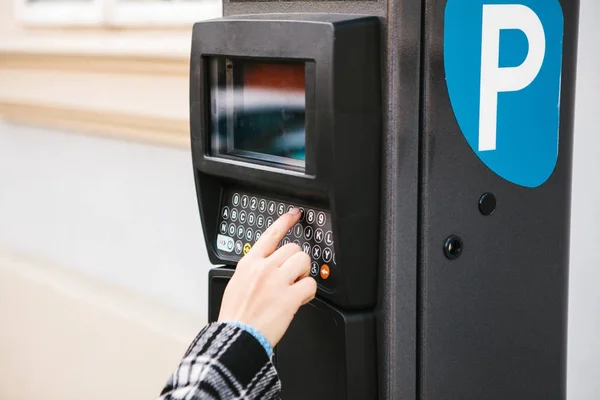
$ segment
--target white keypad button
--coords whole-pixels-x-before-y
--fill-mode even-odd
[[[237,231],[237,237],[240,239],[244,238],[245,234],[245,230],[243,226],[238,226]]]
[[[315,245],[312,250],[312,254],[313,259],[317,260],[320,259],[321,255],[321,250],[320,246],[316,245]]]
[[[311,267],[310,272],[311,276],[316,277],[319,273],[319,266],[317,262],[313,261],[311,264]]]
[[[331,246],[333,243],[333,235],[331,231],[327,231],[327,233],[325,235],[325,243],[329,246]]]
[[[247,219],[247,215],[245,211],[243,209],[239,214],[239,222],[243,224],[245,224]]]
[[[236,226],[232,223],[231,223],[228,228],[229,237],[230,236],[234,236],[236,232]]]
[[[323,256],[323,260],[326,262],[330,262],[332,259],[332,250],[329,248],[324,248],[322,254]]]
[[[218,235],[217,238],[217,249],[221,251],[227,252],[231,252],[233,250],[234,246],[234,242],[233,238],[226,236],[222,235]]]
[[[227,232],[227,223],[224,221],[220,223],[219,233],[220,232],[222,234],[226,234]]]
[[[268,228],[272,225],[274,221],[273,218],[269,217],[266,220],[266,227]]]
[[[323,230],[319,228],[319,229],[316,230],[314,234],[315,241],[318,243],[321,243],[323,240],[325,235]]]
[[[234,249],[235,253],[239,255],[241,254],[243,249],[243,245],[241,241],[239,240],[238,239],[235,243]]]
[[[232,203],[236,208],[240,203],[240,195],[238,193],[234,193],[232,197]]]
[[[306,222],[310,224],[312,224],[315,222],[316,214],[314,210],[308,210],[306,213]]]
[[[256,224],[258,228],[263,228],[264,226],[265,220],[264,216],[259,214],[256,218]]]
[[[243,195],[241,199],[241,207],[245,209],[248,207],[249,199],[247,195]]]
[[[279,203],[277,207],[277,213],[280,217],[281,216],[285,213],[285,205],[283,203]]]
[[[292,205],[290,205],[291,206],[288,206],[287,210],[288,214],[292,209],[296,208]]]
[[[238,212],[236,208],[232,209],[230,213],[230,217],[231,221],[235,222],[236,221],[238,217]]]
[[[222,219],[226,220],[229,219],[229,215],[230,213],[229,208],[225,206],[222,210]]]
[[[282,241],[282,245],[285,245],[290,243],[290,239],[286,237],[284,237],[284,239]]]
[[[275,202],[271,201],[268,203],[267,210],[270,215],[274,215],[274,214],[276,211],[276,206]]]
[[[247,228],[246,232],[246,236],[245,236],[247,241],[251,241],[253,238],[253,230],[251,228]]]
[[[293,229],[294,232],[294,236],[298,238],[301,238],[303,234],[303,229],[301,225],[300,224],[296,224]]]
[[[258,241],[260,238],[262,234],[263,233],[259,230],[257,230],[254,235],[255,241]]]
[[[305,209],[302,207],[299,208],[300,212],[300,218],[299,220],[300,222],[304,220],[305,218]]]
[[[302,249],[304,253],[309,254],[310,254],[310,250],[311,250],[310,244],[305,242],[305,243],[302,244]]]
[[[314,232],[312,227],[308,226],[307,225],[304,229],[304,238],[307,240],[311,240]]]
[[[256,221],[256,217],[254,213],[252,213],[252,212],[248,214],[248,216],[247,220],[249,225],[252,226],[253,226]]]
[[[326,216],[324,212],[319,212],[317,216],[317,224],[320,226],[324,226],[326,222]]]
[[[258,205],[258,201],[256,197],[252,197],[251,199],[250,197],[250,208],[253,212],[254,211],[257,209]]]
[[[263,213],[265,212],[267,207],[267,203],[265,199],[262,199],[259,201],[258,208],[261,213]]]

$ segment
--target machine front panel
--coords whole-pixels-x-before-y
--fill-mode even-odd
[[[321,298],[345,310],[371,310],[375,305],[378,251],[381,110],[379,43],[380,27],[376,16],[307,15],[244,16],[201,22],[194,26],[192,45],[190,83],[190,113],[192,150],[199,203],[206,243],[211,263],[235,266],[277,219],[294,207],[301,208],[302,218],[282,239],[278,246],[295,243],[311,258],[310,273],[317,281]]]

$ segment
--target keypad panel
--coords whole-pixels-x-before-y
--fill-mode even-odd
[[[333,276],[336,265],[334,249],[334,239],[331,226],[331,214],[325,210],[274,199],[239,190],[224,190],[223,194],[217,231],[216,247],[221,256],[230,259],[239,260],[248,252],[260,237],[279,217],[295,207],[300,208],[302,214],[299,222],[290,230],[279,244],[281,246],[290,243],[295,243],[301,247],[303,251],[311,256],[311,267],[310,274],[318,280],[321,285],[330,286],[334,282]]]

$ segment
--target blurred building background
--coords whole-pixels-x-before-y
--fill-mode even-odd
[[[0,399],[147,399],[155,397],[197,330],[206,323],[208,263],[197,210],[188,142],[188,62],[191,22],[220,15],[220,0],[0,0]],[[600,56],[598,51],[600,4],[595,0],[582,0],[575,136],[569,326],[569,400],[598,399],[600,386],[600,259],[596,248],[600,240],[600,136],[599,131]]]
[[[206,322],[208,261],[205,252],[195,196],[188,140],[188,62],[192,22],[221,15],[219,0],[0,0],[0,399],[154,399],[195,334]]]

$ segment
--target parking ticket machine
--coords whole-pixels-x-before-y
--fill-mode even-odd
[[[224,18],[196,23],[193,29],[190,76],[190,117],[193,166],[205,242],[213,268],[209,274],[209,319],[217,319],[222,295],[236,265],[273,221],[292,207],[301,207],[302,217],[280,243],[296,242],[311,258],[311,274],[319,284],[316,299],[300,309],[276,350],[274,360],[282,382],[282,400],[564,400],[566,395],[566,345],[570,191],[572,156],[574,91],[579,0],[371,0],[309,1],[223,0]]]
[[[380,196],[381,111],[379,21],[372,17],[316,14],[285,16],[260,15],[226,18],[195,25],[191,64],[191,117],[193,153],[200,208],[209,256],[213,263],[233,267],[251,248],[273,221],[293,207],[300,207],[303,216],[280,243],[297,243],[312,259],[310,272],[318,284],[318,299],[302,309],[276,351],[276,363],[285,385],[283,395],[285,399],[375,398],[375,328],[374,313],[378,263]],[[210,318],[215,320],[230,269],[217,269],[210,272]],[[306,375],[298,373],[299,368],[314,376],[314,384],[306,385]]]

